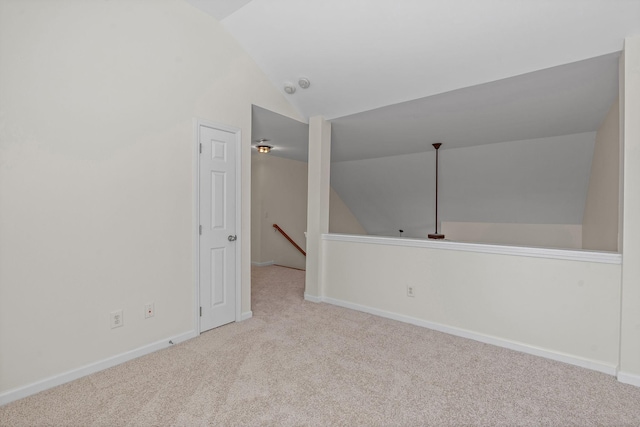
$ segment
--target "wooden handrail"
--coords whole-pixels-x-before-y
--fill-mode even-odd
[[[297,244],[295,242],[285,231],[276,224],[273,224],[273,228],[280,232],[293,246],[305,256],[306,256],[306,252]]]

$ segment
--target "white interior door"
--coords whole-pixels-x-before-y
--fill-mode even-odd
[[[198,127],[200,149],[199,160],[199,216],[200,220],[199,241],[199,290],[200,312],[200,333],[236,320],[236,300],[238,296],[236,290],[236,244],[236,166],[236,133],[201,124]]]

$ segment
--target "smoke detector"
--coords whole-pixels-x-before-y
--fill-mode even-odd
[[[302,89],[306,89],[310,86],[310,82],[308,78],[303,77],[298,80],[298,84]]]

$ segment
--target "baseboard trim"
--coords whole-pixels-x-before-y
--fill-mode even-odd
[[[260,267],[274,265],[275,263],[275,261],[268,261],[264,262],[252,262],[251,264],[254,266]]]
[[[69,382],[140,357],[171,346],[195,337],[198,335],[195,331],[190,331],[185,333],[158,341],[118,355],[114,356],[56,375],[52,376],[28,385],[6,391],[0,394],[0,405],[4,405],[11,402]]]
[[[252,311],[248,311],[241,314],[240,322],[241,321],[247,320],[251,318],[252,318]]]
[[[305,291],[304,295],[304,299],[307,301],[317,303],[323,302],[325,300],[321,297],[316,296],[306,293]]]
[[[374,315],[415,325],[461,337],[541,357],[585,368],[614,376],[616,376],[617,366],[575,356],[559,352],[552,351],[518,342],[483,334],[455,327],[445,325],[378,309],[333,298],[323,297],[323,301],[330,304],[368,313]],[[638,377],[637,381],[640,381],[640,377]]]
[[[640,387],[640,375],[623,372],[618,372],[617,374],[617,378],[619,382],[626,384],[632,385],[638,387]]]

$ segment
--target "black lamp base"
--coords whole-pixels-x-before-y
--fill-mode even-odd
[[[428,234],[428,238],[431,239],[444,239],[445,237],[445,235],[443,234],[436,233],[434,234]]]

